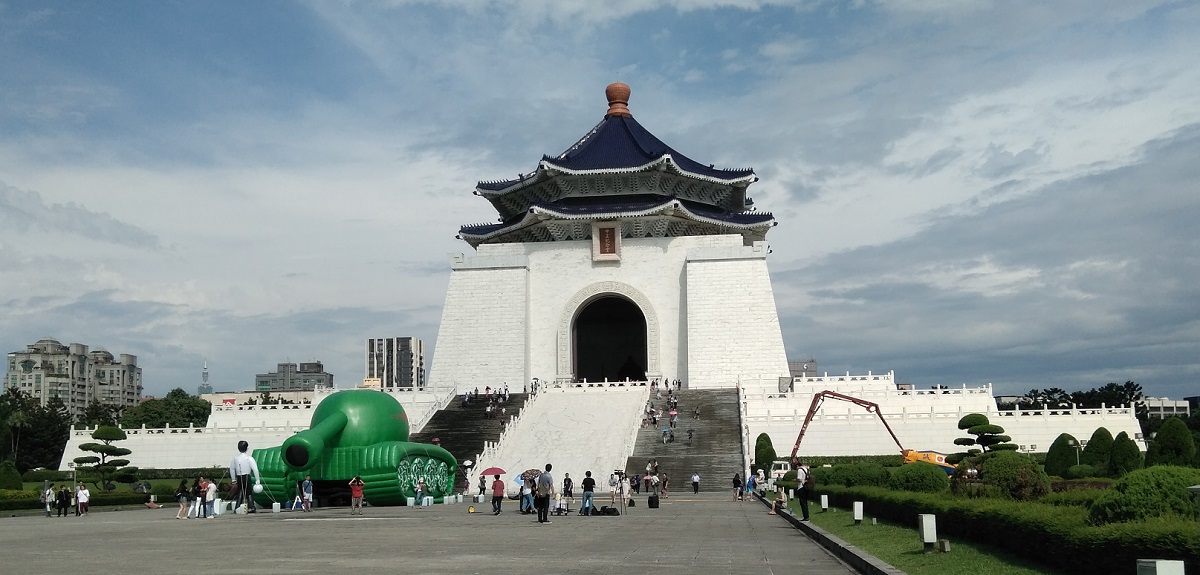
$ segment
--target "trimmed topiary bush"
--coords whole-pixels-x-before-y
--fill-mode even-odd
[[[1045,461],[1045,473],[1050,476],[1065,477],[1068,469],[1076,463],[1078,456],[1072,443],[1077,440],[1071,435],[1064,432],[1055,439],[1047,453]]]
[[[1188,486],[1200,484],[1200,469],[1172,466],[1156,466],[1131,472],[1118,481],[1089,507],[1089,521],[1094,525],[1140,520],[1170,514],[1192,519],[1196,512],[1196,503],[1187,490]]]
[[[1146,455],[1145,466],[1164,465],[1189,466],[1194,465],[1197,448],[1192,434],[1183,419],[1176,417],[1166,419],[1155,436]]]
[[[1091,477],[1098,475],[1096,468],[1088,464],[1080,464],[1069,467],[1064,477],[1068,479],[1079,479]]]
[[[1127,432],[1121,431],[1115,439],[1110,455],[1110,470],[1114,476],[1119,477],[1143,467],[1143,456],[1136,442],[1128,436]]]
[[[0,489],[13,490],[21,490],[23,486],[22,478],[15,465],[11,460],[6,460],[0,463]]]
[[[851,465],[840,465],[832,467],[828,478],[829,483],[848,487],[861,486],[888,487],[892,475],[883,466],[875,463],[859,463]],[[813,479],[820,481],[817,477]]]
[[[1048,494],[1050,482],[1048,476],[1034,460],[1026,455],[1010,451],[1003,451],[995,454],[983,462],[980,476],[983,481],[995,487],[1005,496],[1013,499],[1025,501],[1036,499]]]
[[[768,472],[770,471],[772,462],[776,459],[777,455],[772,443],[770,436],[766,433],[761,433],[757,438],[756,437],[754,469],[763,469]]]
[[[1114,438],[1106,428],[1100,427],[1095,430],[1081,454],[1081,463],[1092,466],[1095,470],[1094,476],[1109,476],[1111,451],[1114,444]]]
[[[918,492],[939,493],[947,490],[949,486],[948,476],[942,468],[927,462],[919,461],[892,470],[889,486],[893,489]]]

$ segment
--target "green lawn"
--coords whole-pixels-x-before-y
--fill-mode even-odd
[[[880,521],[873,526],[869,516],[858,526],[854,526],[853,515],[848,510],[831,508],[829,512],[823,513],[814,501],[810,506],[810,518],[813,524],[911,575],[961,575],[965,573],[976,575],[1054,575],[1061,572],[1028,561],[1004,551],[939,534],[939,538],[950,540],[950,553],[925,554],[914,522],[910,527]],[[798,516],[800,508],[793,499],[789,505]]]

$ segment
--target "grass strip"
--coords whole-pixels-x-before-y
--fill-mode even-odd
[[[961,575],[968,572],[979,575],[1058,575],[1062,573],[999,549],[969,541],[951,540],[951,552],[925,554],[916,525],[904,526],[880,520],[877,524],[871,524],[871,517],[866,517],[861,525],[854,525],[853,516],[849,511],[832,507],[828,513],[821,513],[818,507],[811,504],[811,523],[911,575]],[[799,516],[799,506],[792,500],[788,505]]]

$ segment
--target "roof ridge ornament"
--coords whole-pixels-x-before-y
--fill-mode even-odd
[[[628,102],[631,91],[630,87],[626,84],[621,82],[615,82],[610,84],[606,87],[605,93],[609,106],[605,117],[614,116],[633,117],[628,108]]]

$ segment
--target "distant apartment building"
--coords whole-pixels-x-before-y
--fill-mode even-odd
[[[89,346],[76,343],[65,345],[52,338],[44,338],[21,351],[9,353],[4,387],[27,392],[45,406],[52,398],[59,398],[74,417],[80,417],[92,402],[124,408],[138,404],[142,397],[142,369],[137,366],[137,356],[122,353],[118,358],[104,349],[89,350]]]
[[[310,391],[318,387],[333,387],[334,374],[326,373],[321,362],[316,361],[305,363],[279,363],[275,372],[263,374],[257,374],[254,390],[258,392],[283,391]]]
[[[426,385],[426,371],[423,344],[420,339],[412,337],[392,337],[367,339],[365,359],[366,363],[364,386],[386,390],[409,389],[424,389]]]
[[[1181,417],[1185,418],[1189,416],[1191,411],[1191,407],[1190,403],[1187,399],[1179,400],[1174,400],[1167,398],[1146,397],[1141,402],[1145,409],[1148,417],[1166,418],[1169,417]]]

